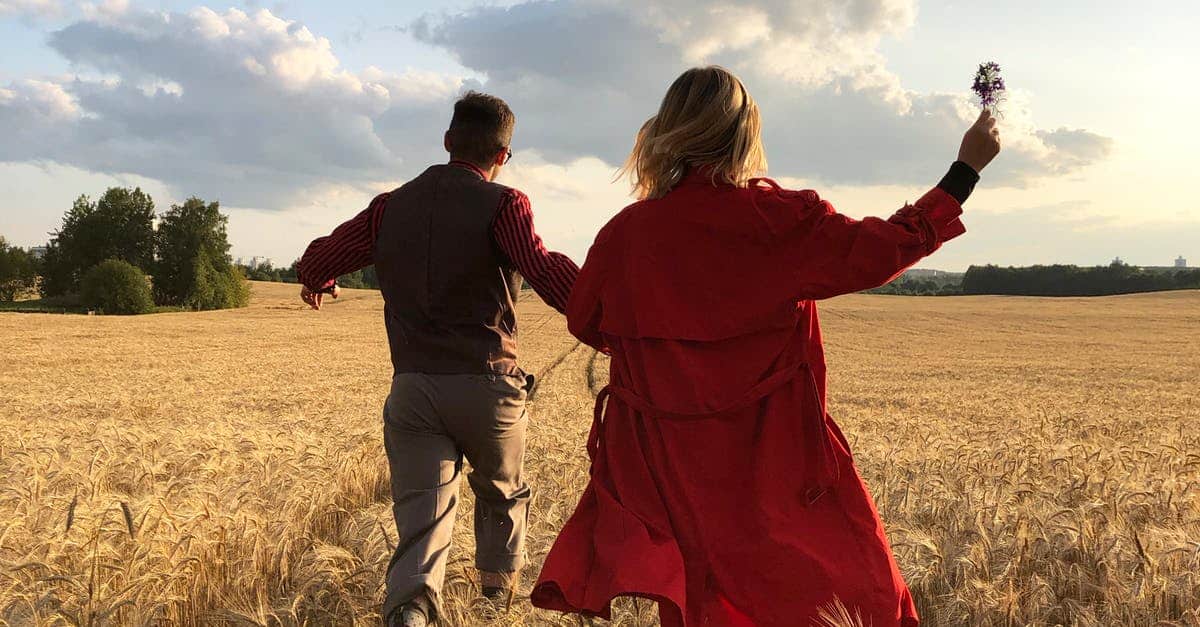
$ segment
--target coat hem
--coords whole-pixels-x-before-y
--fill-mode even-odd
[[[673,610],[675,621],[664,621],[663,626],[682,625],[682,610],[678,604],[668,596],[650,592],[628,590],[608,593],[602,603],[594,607],[585,607],[581,604],[575,604],[568,600],[561,586],[556,581],[548,580],[537,584],[530,595],[531,603],[539,609],[568,613],[611,620],[611,604],[618,597],[639,598],[657,602],[661,617],[664,609]]]

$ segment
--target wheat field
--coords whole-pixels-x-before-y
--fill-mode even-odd
[[[350,290],[320,313],[304,310],[292,285],[254,284],[253,305],[243,310],[125,317],[0,314],[0,625],[130,624],[377,625],[384,570],[394,541],[379,416],[390,378],[378,293]],[[843,427],[875,497],[926,625],[1200,625],[1200,291],[1090,299],[847,296],[821,304],[830,368],[830,411]],[[584,449],[594,390],[606,379],[606,361],[568,336],[563,319],[538,301],[521,301],[522,364],[543,377],[533,403],[527,471],[534,490],[528,550],[532,562],[510,609],[499,608],[474,594],[469,490],[465,486],[446,588],[446,624],[583,624],[579,618],[532,610],[526,597],[539,565],[587,477]],[[652,603],[617,602],[614,623],[647,626],[656,621]]]

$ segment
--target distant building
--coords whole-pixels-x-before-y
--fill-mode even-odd
[[[1174,268],[1187,268],[1187,260],[1183,256],[1179,256],[1174,263]]]
[[[1118,256],[1113,259],[1110,265],[1125,265],[1125,262]]]
[[[905,277],[914,278],[946,278],[950,279],[963,277],[963,273],[957,272],[952,272],[934,269],[915,268],[907,270],[904,274]]]
[[[274,267],[272,263],[272,259],[268,257],[258,256],[254,256],[249,258],[239,257],[236,260],[236,264],[252,270],[262,267]]]
[[[41,259],[45,257],[47,250],[48,250],[46,246],[37,246],[29,249],[29,252],[32,257],[36,259]]]

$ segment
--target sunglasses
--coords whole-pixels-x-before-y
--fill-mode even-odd
[[[513,152],[511,148],[506,148],[506,155],[503,164],[507,164],[510,161],[513,156]]]

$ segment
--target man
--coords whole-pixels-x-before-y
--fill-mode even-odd
[[[385,303],[385,323],[395,373],[383,414],[398,543],[388,569],[383,614],[386,624],[419,627],[436,620],[454,521],[463,456],[473,467],[467,479],[476,497],[475,517],[476,559],[484,594],[496,601],[508,595],[523,564],[529,488],[522,477],[527,419],[525,404],[533,381],[517,365],[516,303],[523,277],[542,299],[562,313],[579,267],[564,255],[547,251],[535,231],[528,198],[520,191],[492,182],[513,154],[509,147],[516,118],[502,99],[471,91],[458,101],[444,141],[451,162],[433,166],[403,186],[375,198],[365,211],[310,244],[297,266],[303,301],[320,310],[324,294],[339,295],[335,278],[374,263]]]

